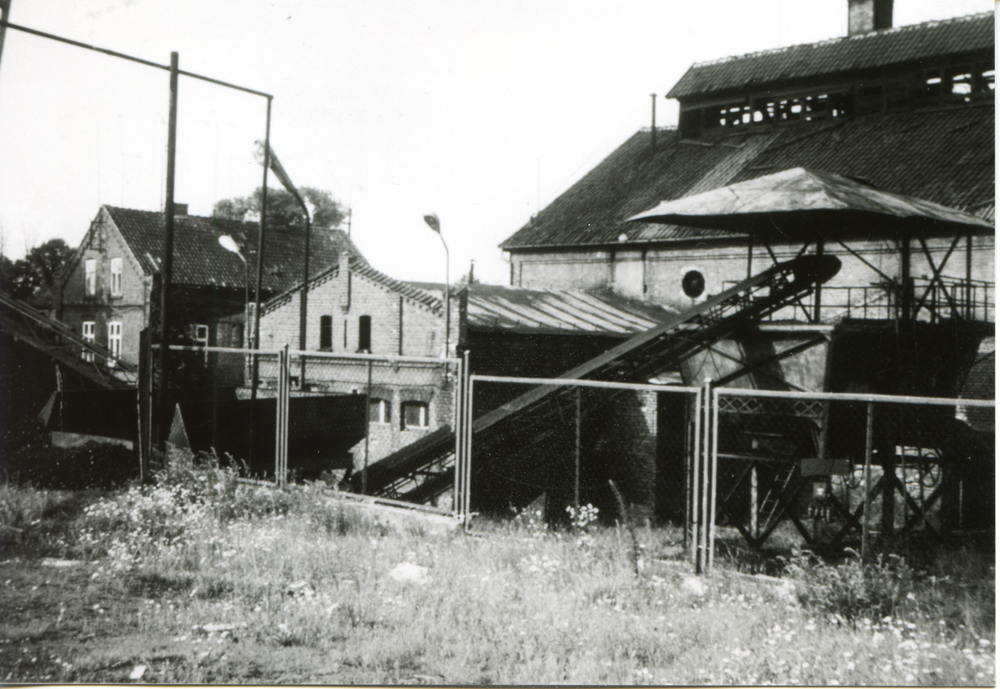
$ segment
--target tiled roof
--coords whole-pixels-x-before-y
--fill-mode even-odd
[[[409,283],[396,280],[370,266],[365,259],[359,254],[351,257],[349,267],[352,273],[362,276],[427,307],[433,310],[443,310],[443,300]],[[261,306],[261,313],[265,315],[291,300],[294,295],[302,289],[302,281],[272,298]],[[340,266],[334,264],[310,278],[309,283],[310,289],[338,275]]]
[[[959,18],[905,26],[809,44],[798,45],[695,64],[688,70],[666,96],[670,98],[683,99],[690,96],[738,90],[744,91],[779,82],[784,84],[829,75],[919,62],[927,58],[987,51],[992,58],[995,42],[993,11]]]
[[[255,282],[257,247],[259,227],[258,223],[194,216],[175,216],[172,282],[177,285],[200,286],[243,287],[245,278],[243,263],[238,256],[222,248],[217,241],[221,235],[229,235],[243,248],[250,265],[251,290]],[[103,206],[147,274],[159,273],[162,263],[163,237],[165,225],[164,213]],[[262,290],[273,293],[301,282],[304,256],[304,228],[267,227]],[[318,273],[337,263],[339,254],[345,251],[364,263],[364,259],[343,230],[312,228],[310,239],[310,273]]]
[[[605,334],[629,336],[648,330],[677,314],[658,305],[608,292],[591,292],[545,289],[527,289],[476,284],[468,288],[468,324],[470,328],[503,332]]]
[[[625,219],[666,201],[794,167],[805,167],[861,179],[887,191],[910,195],[985,217],[995,195],[995,117],[992,102],[988,107],[972,106],[894,114],[877,114],[819,122],[806,122],[784,127],[738,128],[714,141],[685,141],[673,130],[659,130],[655,155],[651,152],[649,129],[639,131],[500,246],[506,250],[563,246],[581,246],[674,241],[725,235],[721,232],[669,225],[626,223]]]

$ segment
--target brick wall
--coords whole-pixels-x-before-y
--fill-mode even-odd
[[[122,323],[122,358],[134,363],[138,361],[139,349],[139,333],[148,321],[152,280],[145,275],[111,222],[103,208],[80,246],[78,257],[66,277],[61,297],[61,319],[80,334],[84,321],[94,321],[96,341],[107,346],[107,322],[117,321]],[[111,295],[111,263],[114,258],[122,258],[122,295]],[[96,294],[88,296],[86,288],[86,263],[94,259],[96,267]]]
[[[610,287],[621,293],[682,310],[726,288],[727,282],[744,280],[748,274],[747,246],[700,242],[666,248],[520,253],[511,254],[513,284],[520,287],[578,289]],[[881,281],[881,275],[835,242],[828,242],[824,253],[837,256],[842,262],[842,269],[825,287],[837,292],[839,288],[862,288]],[[852,241],[844,242],[879,270],[891,277],[899,276],[899,247],[891,241]],[[972,279],[995,282],[995,237],[975,237],[973,241]],[[944,276],[965,279],[966,245],[963,238],[951,254],[942,272]],[[912,277],[932,276],[933,271],[917,241],[911,245],[910,269]],[[682,285],[684,274],[697,269],[704,277],[705,287],[701,297],[691,298],[685,294]],[[935,262],[940,262],[946,255],[953,239],[944,237],[927,239],[928,248]],[[765,247],[755,246],[751,273],[758,273],[773,263]],[[801,245],[772,246],[776,258],[780,261],[790,260],[798,254]],[[852,290],[851,300],[861,300],[862,290]],[[836,315],[836,308],[824,310],[824,317]]]
[[[307,351],[321,351],[321,317],[329,315],[332,325],[330,353],[354,354],[359,352],[360,325],[362,316],[370,318],[371,353],[407,357],[441,357],[444,346],[444,319],[441,311],[418,301],[375,279],[348,269],[343,260],[339,266],[311,283],[307,300]],[[405,363],[395,366],[377,361],[372,368],[372,399],[384,401],[388,407],[388,418],[383,422],[376,417],[370,424],[367,445],[367,463],[372,463],[411,443],[437,428],[454,423],[454,375],[445,377],[443,365]],[[306,384],[312,394],[366,394],[368,367],[365,361],[317,359],[306,360]],[[292,350],[298,350],[300,321],[300,291],[294,291],[269,302],[261,313],[261,348],[276,349],[288,344]],[[404,406],[407,402],[427,404],[427,428],[414,428],[403,425]],[[458,343],[460,299],[454,298],[450,302],[451,326],[450,350],[454,352]],[[355,470],[360,472],[366,460],[366,444],[362,441],[351,448]]]

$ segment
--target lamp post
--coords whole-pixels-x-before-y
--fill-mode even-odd
[[[446,277],[444,293],[445,325],[445,339],[444,358],[449,357],[450,312],[450,306],[449,302],[450,292],[450,257],[447,245],[443,236],[440,225],[440,220],[436,214],[432,213],[423,216],[425,223],[440,236],[446,255]]]
[[[218,239],[219,244],[226,250],[237,255],[244,265],[244,284],[245,290],[244,313],[246,322],[247,342],[248,347],[252,348],[250,335],[253,331],[250,325],[250,316],[248,312],[249,300],[249,271],[247,259],[243,255],[239,246],[231,236],[227,235],[221,235]]]

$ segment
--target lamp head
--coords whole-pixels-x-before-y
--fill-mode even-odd
[[[239,246],[231,236],[227,235],[221,235],[218,239],[219,244],[226,250],[236,254],[245,262],[245,258],[243,257]]]
[[[440,234],[441,231],[439,218],[433,213],[423,215],[423,219],[432,230]]]

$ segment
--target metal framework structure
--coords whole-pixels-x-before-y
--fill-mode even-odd
[[[559,378],[603,381],[645,383],[662,371],[673,368],[697,353],[757,322],[763,317],[799,300],[838,272],[841,263],[836,257],[808,255],[775,265],[664,323],[632,338],[597,357],[563,374]],[[489,464],[488,456],[503,455],[503,447],[510,443],[531,443],[540,446],[547,438],[538,436],[550,416],[568,413],[576,407],[575,391],[562,386],[540,385],[527,393],[467,424],[469,434],[475,435],[476,469]],[[449,430],[440,431],[383,459],[369,468],[369,493],[422,502],[449,489],[453,475],[444,471],[422,482],[420,490],[401,493],[395,487],[407,477],[416,477],[454,452],[455,434]]]

